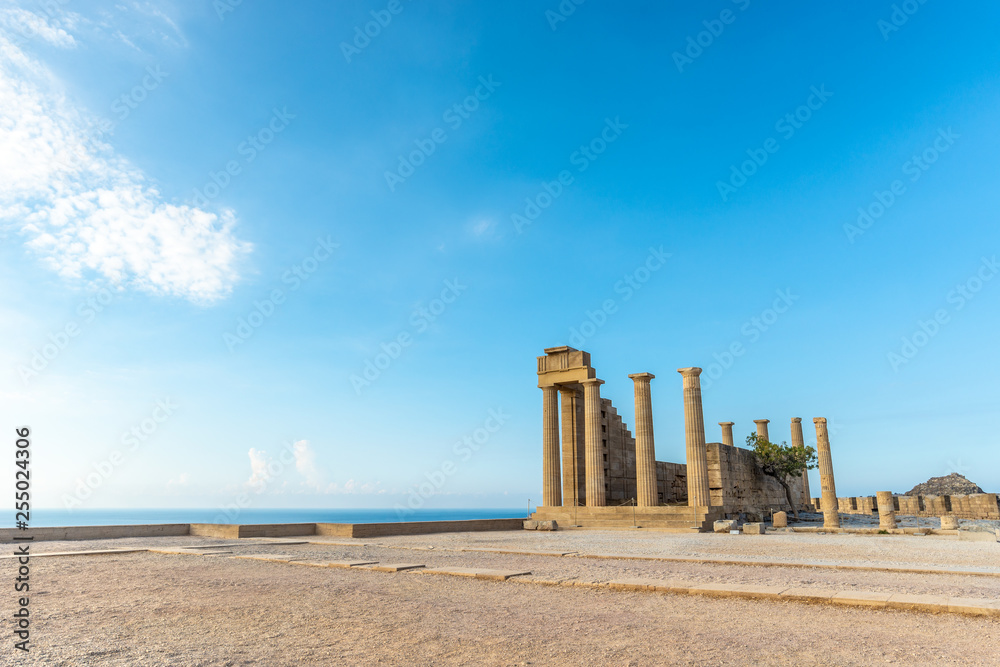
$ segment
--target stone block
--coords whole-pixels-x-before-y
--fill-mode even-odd
[[[539,522],[534,520],[523,520],[523,526],[524,530],[537,530]]]
[[[761,523],[747,523],[743,525],[743,533],[750,535],[762,535],[766,533],[766,528],[765,524]]]
[[[713,526],[716,533],[727,533],[734,529],[738,529],[738,522],[735,520],[719,520],[714,522]]]
[[[544,520],[537,522],[537,530],[544,531],[554,531],[558,530],[557,520]]]
[[[954,530],[958,528],[958,519],[953,516],[942,516],[940,519],[941,524],[940,527],[943,530]]]
[[[772,526],[775,528],[783,528],[788,526],[787,518],[787,513],[783,511],[775,512],[772,518]]]

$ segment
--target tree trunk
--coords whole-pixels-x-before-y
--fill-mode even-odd
[[[799,515],[795,504],[792,499],[790,488],[782,477],[775,475],[775,479],[780,483],[784,490],[786,498],[792,510],[796,522],[799,522]]]

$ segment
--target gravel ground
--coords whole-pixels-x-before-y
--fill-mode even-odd
[[[28,656],[14,655],[10,645],[0,650],[0,663],[32,665],[369,665],[482,664],[491,665],[612,664],[616,665],[689,664],[867,665],[872,664],[934,665],[945,664],[994,665],[1000,650],[1000,624],[995,620],[946,614],[937,615],[795,603],[540,586],[514,580],[504,583],[410,573],[392,574],[302,566],[210,556],[138,554],[41,559],[32,562],[33,649]],[[514,557],[440,553],[378,548],[409,560],[412,555],[470,560]],[[549,558],[545,562],[581,567],[582,559]],[[747,577],[769,568],[738,567]],[[620,562],[597,561],[595,567],[622,567]],[[308,547],[336,554],[335,547]],[[283,546],[285,552],[306,547]],[[252,545],[251,550],[276,549]]]

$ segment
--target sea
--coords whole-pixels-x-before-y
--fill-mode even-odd
[[[434,509],[398,510],[390,508],[380,509],[293,509],[245,508],[237,510],[225,510],[217,508],[139,509],[41,509],[31,509],[29,527],[94,526],[115,525],[198,523],[257,524],[286,523],[378,523],[408,521],[468,520],[502,518],[522,518],[528,516],[527,507],[514,509]],[[0,528],[14,528],[14,517],[12,511],[0,514]]]

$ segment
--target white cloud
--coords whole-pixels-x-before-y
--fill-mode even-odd
[[[41,39],[57,47],[64,48],[71,48],[76,46],[76,42],[73,36],[66,32],[65,27],[71,27],[74,22],[75,15],[69,13],[63,21],[52,17],[51,21],[39,15],[21,8],[5,8],[0,11],[0,24],[10,32],[26,40],[36,38]]]
[[[238,264],[252,247],[234,236],[236,217],[232,211],[212,212],[192,206],[167,203],[146,175],[90,130],[96,122],[90,115],[74,107],[57,78],[44,66],[0,33],[0,221],[23,235],[27,247],[47,266],[67,279],[133,287],[156,295],[177,296],[198,303],[209,303],[228,295],[239,278]],[[39,15],[17,9],[2,12],[0,23],[34,26],[33,31],[51,44],[68,48],[76,44],[73,37]]]
[[[248,453],[250,459],[251,471],[251,476],[247,482],[247,485],[252,487],[266,484],[270,476],[267,470],[267,465],[266,452],[251,448]]]
[[[296,470],[304,477],[306,485],[317,488],[321,485],[323,478],[323,472],[317,467],[315,453],[310,446],[308,441],[301,440],[294,443],[293,450]]]

